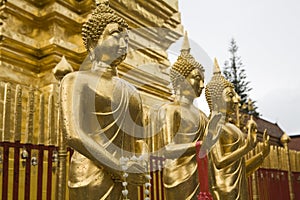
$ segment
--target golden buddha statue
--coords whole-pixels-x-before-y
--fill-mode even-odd
[[[199,193],[199,185],[197,169],[196,152],[196,142],[202,138],[207,122],[207,118],[204,113],[193,105],[193,100],[201,95],[201,93],[204,87],[204,69],[193,57],[190,53],[190,49],[187,36],[185,33],[184,44],[183,42],[181,53],[177,60],[171,68],[170,77],[175,93],[175,98],[174,102],[163,104],[158,111],[158,129],[159,127],[163,143],[162,154],[166,159],[163,171],[163,182],[165,190],[165,196],[167,200],[182,199],[195,199]]]
[[[209,177],[210,191],[214,200],[235,200],[248,199],[247,174],[251,173],[254,170],[261,164],[263,160],[269,153],[268,136],[265,131],[263,138],[263,151],[257,154],[248,160],[245,159],[245,155],[256,146],[257,142],[256,128],[256,124],[252,118],[247,122],[247,129],[248,133],[246,139],[244,139],[244,133],[236,126],[228,121],[230,117],[235,111],[236,105],[234,104],[239,103],[239,97],[235,91],[233,84],[227,81],[221,74],[217,61],[215,59],[215,68],[213,76],[211,80],[207,85],[205,92],[207,101],[211,112],[210,120],[204,140],[204,142],[212,145],[208,154],[209,160]],[[214,137],[215,142],[210,142]]]
[[[69,177],[70,199],[83,200],[87,199],[92,200],[109,199],[114,200],[123,198],[127,200],[128,196],[127,184],[135,183],[139,184],[143,182],[144,178],[141,174],[144,169],[143,164],[136,159],[135,154],[136,144],[140,143],[139,138],[143,138],[142,113],[142,105],[140,96],[134,87],[124,80],[117,77],[117,66],[125,59],[127,52],[128,39],[127,30],[128,25],[121,17],[117,16],[106,1],[99,2],[88,20],[83,26],[83,38],[86,49],[87,48],[91,62],[91,70],[74,72],[67,75],[62,81],[61,99],[64,128],[67,144],[75,150],[71,160]],[[134,156],[134,160],[129,159]]]

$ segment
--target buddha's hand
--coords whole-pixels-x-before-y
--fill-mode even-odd
[[[256,146],[257,142],[257,125],[255,121],[254,121],[252,116],[251,116],[247,123],[246,127],[248,131],[248,137],[247,139],[250,146],[250,147],[254,148]]]
[[[207,130],[208,132],[206,133],[202,143],[201,148],[199,153],[199,157],[202,158],[206,155],[218,140],[219,137],[223,127],[225,120],[221,113],[217,113],[219,114],[215,114],[210,120],[208,124]]]
[[[264,157],[268,156],[269,152],[270,154],[270,149],[269,138],[270,138],[268,134],[267,135],[267,131],[265,128],[263,136],[263,150],[262,152]]]
[[[209,122],[208,127],[208,132],[209,134],[207,135],[211,135],[215,137],[213,138],[217,137],[221,130],[224,124],[224,120],[225,121],[223,116],[221,115],[223,114],[217,113],[219,114],[215,114]]]

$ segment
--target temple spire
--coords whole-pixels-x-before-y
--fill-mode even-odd
[[[216,58],[214,58],[214,72],[212,73],[217,74],[221,74],[221,72],[218,62]]]
[[[185,31],[184,37],[182,45],[181,52],[185,52],[190,53],[190,48],[191,50],[188,37],[187,31]]]

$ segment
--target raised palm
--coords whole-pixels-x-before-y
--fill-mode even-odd
[[[221,115],[223,114],[217,113],[219,114],[215,114],[210,120],[207,127],[205,137],[201,146],[199,157],[202,158],[206,155],[215,144],[218,140],[224,124],[224,117]]]

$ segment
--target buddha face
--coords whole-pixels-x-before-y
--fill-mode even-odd
[[[222,93],[222,97],[220,109],[221,113],[222,111],[230,114],[235,112],[236,108],[236,106],[239,102],[240,98],[238,94],[235,92],[234,88],[230,87],[226,87],[223,91]]]
[[[104,30],[102,35],[98,41],[95,48],[92,51],[94,52],[95,60],[103,62],[111,66],[116,66],[119,64],[126,58],[128,46],[128,35],[127,30],[126,28],[122,28],[118,23],[109,23]]]
[[[188,76],[186,78],[183,85],[185,85],[186,86],[182,88],[182,94],[183,94],[192,98],[195,98],[200,96],[204,87],[204,77],[202,71],[201,71],[197,68],[193,70],[192,70]]]

